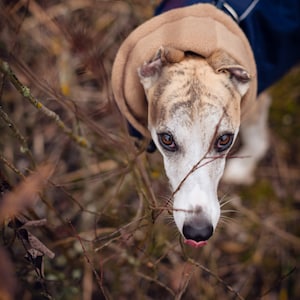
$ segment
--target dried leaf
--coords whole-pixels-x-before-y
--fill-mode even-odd
[[[17,229],[22,227],[25,224],[26,220],[23,216],[16,216],[16,217],[9,221],[8,226],[9,227],[13,229]]]
[[[36,237],[31,233],[29,232],[27,228],[30,227],[40,227],[45,225],[47,221],[46,219],[34,220],[28,220],[24,217],[22,216],[18,216],[13,219],[13,220],[8,223],[10,227],[15,229],[17,233],[18,238],[22,240],[23,244],[28,252],[29,252],[33,249],[39,253],[35,255],[45,255],[50,258],[54,258],[55,254],[48,248]]]
[[[50,258],[54,258],[55,254],[48,248],[36,237],[28,231],[25,227],[27,223],[44,224],[44,220],[39,220],[35,221],[31,221],[27,222],[20,228],[16,230],[18,238],[21,239],[22,242],[27,252],[25,256],[25,257],[34,267],[36,271],[42,279],[43,277],[44,279],[44,264],[43,260],[44,256],[45,255]]]
[[[47,220],[45,219],[40,219],[38,220],[29,220],[22,226],[25,227],[38,227],[45,226],[47,222]]]
[[[25,256],[26,259],[31,263],[32,263],[36,271],[39,275],[40,277],[44,278],[44,269],[43,254],[39,251],[35,249],[30,249]]]
[[[29,243],[32,249],[34,249],[38,251],[44,255],[52,259],[55,257],[55,254],[48,248],[37,238],[29,232],[28,233],[28,237]]]

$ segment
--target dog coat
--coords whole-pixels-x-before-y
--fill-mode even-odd
[[[233,57],[237,62],[247,70],[251,77],[250,85],[249,89],[242,100],[242,117],[249,107],[256,98],[257,92],[256,69],[254,57],[248,40],[238,25],[233,19],[211,4],[196,4],[189,6],[170,10],[164,13],[154,17],[136,28],[125,40],[121,46],[117,54],[113,65],[112,74],[112,87],[114,96],[119,109],[133,127],[143,136],[147,138],[151,138],[147,125],[148,109],[145,94],[137,73],[137,69],[146,61],[150,60],[161,46],[171,47],[184,51],[189,51],[204,57],[209,57],[215,50],[223,50]],[[137,135],[136,130],[133,134]]]

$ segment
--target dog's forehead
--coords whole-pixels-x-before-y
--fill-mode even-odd
[[[165,67],[162,71],[161,76],[148,95],[149,107],[149,120],[151,125],[156,127],[175,118],[182,123],[193,123],[200,118],[213,114],[217,117],[221,116],[226,119],[226,115],[229,115],[234,127],[239,125],[239,98],[237,93],[226,74],[218,74],[208,65],[204,59],[191,59],[180,63]]]

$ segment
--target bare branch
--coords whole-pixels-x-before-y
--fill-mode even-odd
[[[87,140],[83,137],[75,134],[60,118],[57,114],[45,106],[36,98],[32,94],[29,88],[21,83],[17,76],[12,70],[8,63],[0,59],[0,70],[3,74],[7,76],[9,80],[15,87],[23,97],[29,101],[34,107],[40,111],[49,118],[55,122],[58,127],[62,130],[62,132],[68,136],[76,143],[81,147],[90,149],[92,147]]]

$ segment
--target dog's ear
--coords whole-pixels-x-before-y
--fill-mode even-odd
[[[228,73],[231,79],[241,96],[243,97],[249,89],[249,85],[251,78],[250,74],[248,72],[244,67],[240,65],[228,54],[225,52],[217,51],[211,55],[207,60],[208,62],[213,68],[217,73]]]
[[[138,68],[138,74],[141,82],[145,90],[149,89],[156,82],[160,75],[162,70],[163,66],[169,63],[176,63],[181,61],[184,57],[184,52],[180,50],[174,48],[164,47],[160,47],[153,58],[149,62],[145,62],[142,66]]]
[[[249,83],[251,79],[251,78],[248,72],[242,66],[238,65],[230,65],[226,66],[226,65],[222,67],[221,67],[216,70],[218,72],[224,72],[230,74],[230,77],[235,86],[242,97],[245,95],[249,88]]]

